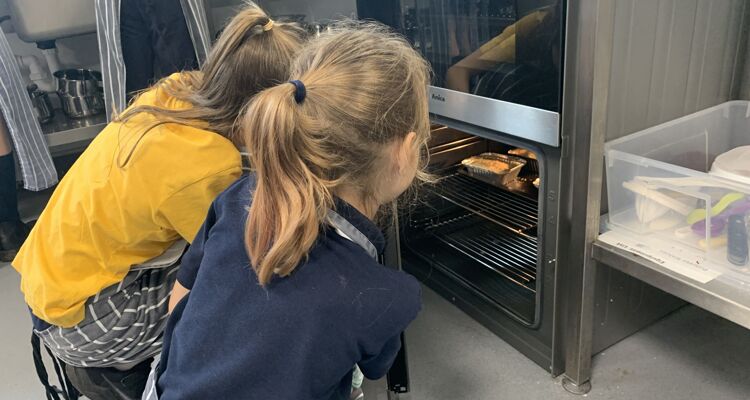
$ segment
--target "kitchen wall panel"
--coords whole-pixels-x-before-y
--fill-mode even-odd
[[[607,109],[607,140],[611,140],[648,127],[736,98],[740,92],[741,80],[747,43],[745,26],[747,22],[748,2],[744,0],[617,0],[614,21],[613,50]]]

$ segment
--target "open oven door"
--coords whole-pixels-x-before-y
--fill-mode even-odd
[[[401,333],[401,340],[402,346],[392,366],[387,375],[388,395],[388,399],[398,399],[401,394],[408,393],[410,389],[409,380],[409,373],[405,333]],[[397,206],[394,202],[392,213],[393,217],[393,221],[385,231],[386,245],[382,262],[385,266],[401,270],[400,243],[399,236]]]
[[[405,337],[405,333],[401,333],[402,346],[392,366],[387,375],[388,395],[388,399],[398,399],[400,394],[408,393],[410,389],[409,386],[409,375]]]

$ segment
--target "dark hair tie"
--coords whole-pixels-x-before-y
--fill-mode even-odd
[[[304,84],[299,80],[290,80],[289,83],[293,84],[295,87],[294,97],[295,101],[299,104],[303,102],[306,96],[306,88]]]

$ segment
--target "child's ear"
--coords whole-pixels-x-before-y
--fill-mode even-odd
[[[398,158],[397,156],[398,168],[400,173],[411,164],[411,160],[415,152],[417,143],[416,142],[417,137],[416,133],[412,131],[407,134],[400,143],[398,147]]]

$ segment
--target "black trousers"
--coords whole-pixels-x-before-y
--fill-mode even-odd
[[[65,365],[66,374],[73,386],[90,400],[140,400],[143,392],[151,369],[149,364],[153,361],[149,359],[127,371],[122,371],[112,368],[84,368]]]
[[[0,222],[13,222],[21,220],[18,213],[15,161],[12,153],[0,157]]]
[[[120,8],[120,37],[126,72],[126,91],[129,95],[136,91],[147,88],[156,81],[174,72],[197,69],[198,65],[193,45],[179,0],[122,0]]]

